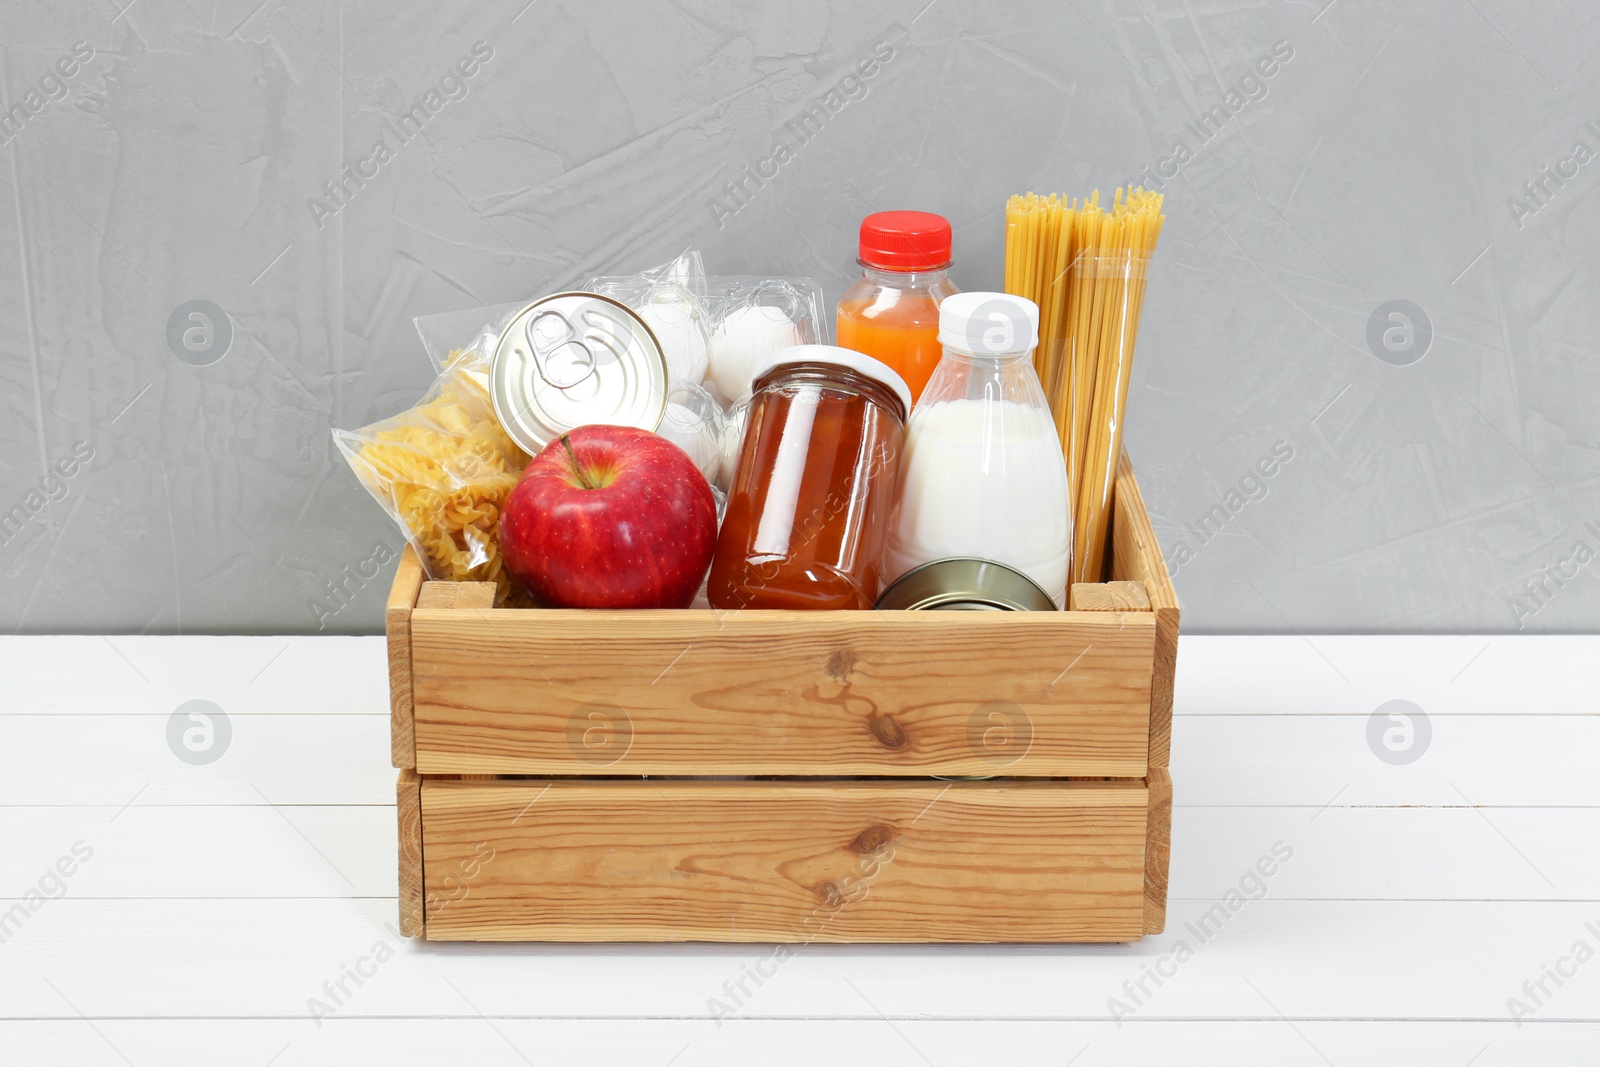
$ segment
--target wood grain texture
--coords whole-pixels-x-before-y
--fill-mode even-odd
[[[443,609],[489,608],[494,606],[496,586],[491,582],[424,581],[415,603],[416,608]]]
[[[892,781],[730,782],[566,779],[473,782],[425,779],[422,788],[429,940],[852,942],[1128,941],[1141,936],[1145,911],[1144,840],[1149,809],[1144,782],[989,781],[985,782]]]
[[[1151,767],[1147,778],[1148,808],[1145,849],[1144,914],[1143,930],[1144,934],[1159,934],[1165,930],[1169,879],[1173,794],[1171,776],[1165,767]]]
[[[1146,768],[1155,622],[1151,613],[809,612],[418,610],[411,615],[417,766],[424,773],[1017,775],[1142,777]]]
[[[415,767],[415,760],[410,617],[423,584],[424,572],[414,550],[408,544],[402,553],[386,604],[385,625],[388,660],[391,715],[391,762],[397,768]]]
[[[1168,767],[1170,760],[1172,713],[1180,613],[1178,600],[1141,494],[1130,459],[1125,449],[1120,456],[1112,523],[1112,579],[1143,581],[1155,619],[1154,675],[1152,679],[1148,764],[1153,767]]]
[[[1094,611],[1146,611],[1152,609],[1142,581],[1115,581],[1106,583],[1075,583],[1069,589],[1069,610]]]
[[[401,769],[396,786],[396,808],[398,831],[398,893],[399,927],[403,936],[421,938],[425,932],[423,861],[423,829],[421,803],[421,780],[414,770]]]

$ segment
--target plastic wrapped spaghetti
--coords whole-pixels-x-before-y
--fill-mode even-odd
[[[1161,195],[1141,188],[1125,193],[1119,188],[1109,211],[1100,205],[1098,192],[1081,202],[1056,196],[1016,195],[1007,203],[1006,291],[1033,299],[1041,308],[1040,342],[1034,359],[1050,401],[1066,459],[1074,511],[1075,542],[1071,568],[1072,582],[1100,582],[1104,563],[1116,466],[1121,452],[1125,410],[1149,263],[1164,221]]]
[[[432,580],[495,581],[499,600],[504,602],[511,587],[499,552],[498,523],[501,508],[530,458],[507,437],[496,419],[485,383],[493,334],[487,329],[471,347],[448,353],[437,379],[419,404],[392,417],[354,431],[333,430],[335,442],[362,483],[401,528]]]

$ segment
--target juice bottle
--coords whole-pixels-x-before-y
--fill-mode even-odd
[[[942,357],[938,336],[938,304],[958,291],[947,275],[951,262],[951,225],[940,215],[917,211],[892,211],[870,214],[861,222],[858,259],[864,274],[843,294],[837,309],[837,345],[872,356],[895,370],[910,388],[914,400],[918,397]]]

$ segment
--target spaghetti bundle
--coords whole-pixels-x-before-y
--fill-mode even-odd
[[[1123,420],[1149,260],[1163,224],[1162,195],[1139,187],[1127,192],[1119,187],[1109,211],[1101,206],[1098,191],[1081,201],[1030,193],[1011,197],[1007,204],[1005,291],[1033,300],[1040,308],[1040,340],[1034,363],[1050,401],[1067,464],[1074,520],[1073,582],[1099,582],[1106,544],[1110,499],[1122,438]]]

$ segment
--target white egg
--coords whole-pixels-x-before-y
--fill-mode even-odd
[[[668,369],[669,378],[698,383],[706,379],[708,368],[708,343],[700,318],[683,304],[647,302],[638,308],[638,313],[655,334],[662,346]]]
[[[672,383],[666,408],[657,433],[681,447],[713,486],[720,480],[723,466],[722,442],[725,434],[722,412],[706,390],[693,383],[678,381]]]
[[[802,331],[780,308],[761,305],[752,305],[739,308],[728,314],[710,339],[710,377],[722,394],[734,403],[751,395],[752,376],[755,365],[763,356],[780,349],[804,343]]]

